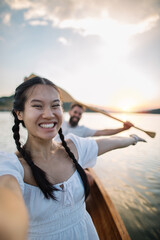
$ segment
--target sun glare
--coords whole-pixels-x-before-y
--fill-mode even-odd
[[[124,112],[132,112],[133,111],[135,106],[136,106],[136,102],[134,100],[127,98],[129,99],[124,99],[120,101],[119,102],[117,105],[117,109]]]
[[[132,109],[133,108],[128,105],[123,105],[125,106],[121,106],[120,109],[124,112],[130,112]]]

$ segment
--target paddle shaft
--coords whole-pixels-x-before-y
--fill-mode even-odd
[[[58,87],[60,90],[62,96],[63,102],[75,102],[95,112],[101,113],[107,116],[124,124],[125,122],[120,119],[115,117],[111,115],[106,111],[98,107],[94,107],[90,105],[85,104],[74,99],[68,92],[63,89],[59,87]],[[135,128],[143,132],[144,132],[151,137],[154,138],[156,134],[157,133],[153,132],[146,131],[138,127],[134,126],[133,127]],[[32,74],[27,78],[24,80],[30,79],[36,76],[35,74]]]
[[[101,113],[107,116],[124,124],[125,122],[118,118],[111,115],[105,110],[98,107],[94,107],[88,104],[83,103],[79,101],[78,101],[75,99],[67,92],[63,89],[59,87],[60,90],[62,95],[63,102],[74,102],[83,106],[95,112]],[[145,133],[149,136],[153,138],[154,138],[156,134],[157,133],[153,132],[146,131],[138,127],[134,126],[133,127]]]
[[[81,105],[82,105],[87,108],[88,108],[93,111],[96,112],[101,113],[111,118],[120,122],[125,123],[124,121],[115,117],[111,115],[107,112],[105,110],[90,106],[91,105],[87,105],[83,103],[75,101],[78,103]]]
[[[76,102],[85,107],[91,109],[89,110],[93,110],[93,111],[101,113],[111,118],[120,122],[124,124],[125,122],[122,120],[111,115],[106,111],[102,109],[91,106],[78,101],[76,101]],[[151,137],[154,138],[156,134],[154,133],[156,132],[152,132],[146,131],[138,127],[134,126],[133,126],[134,128],[144,132]]]

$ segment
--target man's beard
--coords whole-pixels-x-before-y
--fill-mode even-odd
[[[77,126],[80,119],[81,118],[75,117],[70,117],[69,122],[72,127],[76,127]],[[76,119],[76,120],[75,121],[75,119]]]

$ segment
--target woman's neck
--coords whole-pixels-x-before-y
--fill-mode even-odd
[[[60,147],[60,144],[52,140],[46,140],[36,139],[36,141],[32,139],[28,138],[26,142],[25,147],[26,151],[28,150],[31,154],[34,161],[35,162],[45,161],[49,161],[51,157],[51,156],[55,150],[59,147]]]

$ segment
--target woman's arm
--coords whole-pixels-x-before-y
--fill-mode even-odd
[[[141,138],[136,135],[133,134],[128,137],[120,137],[120,136],[105,138],[101,139],[97,139],[96,141],[98,145],[98,155],[100,155],[109,151],[120,148],[124,148],[129,146],[131,145],[135,145],[138,141],[146,142],[145,140]]]
[[[4,176],[0,176],[0,239],[3,240],[7,239],[8,240],[23,240],[27,239],[28,221],[28,215],[18,182],[17,182],[16,178],[10,175],[2,175]]]

